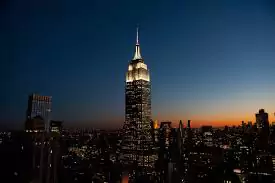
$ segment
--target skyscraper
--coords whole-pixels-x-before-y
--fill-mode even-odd
[[[35,117],[38,116],[42,117],[48,128],[50,118],[51,110],[51,102],[52,97],[50,96],[43,96],[36,94],[31,94],[28,99],[28,106],[26,114],[26,120],[30,120]]]
[[[32,155],[32,159],[30,163],[32,163],[32,175],[31,179],[35,182],[38,181],[42,183],[57,182],[58,176],[57,178],[58,173],[57,173],[59,165],[59,155],[60,150],[59,139],[60,136],[58,132],[61,128],[61,122],[51,121],[50,124],[51,104],[52,106],[51,96],[42,96],[37,94],[33,94],[29,96],[28,102],[28,106],[26,114],[26,131],[31,138],[28,139],[28,143],[32,145],[29,146],[29,151]]]
[[[171,136],[172,126],[171,127],[172,122],[161,122],[159,135],[160,143],[161,143],[160,146],[164,146],[164,149],[168,149],[171,144],[171,138],[172,140]]]
[[[128,71],[126,72],[125,93],[125,120],[123,128],[124,132],[124,136],[122,142],[122,151],[121,155],[124,163],[130,165],[136,164],[141,167],[153,167],[156,157],[152,151],[154,151],[153,144],[152,134],[151,117],[151,88],[149,71],[141,55],[138,34],[138,28],[137,31],[137,36],[136,40],[135,53],[133,58],[130,62],[128,66]]]
[[[265,112],[264,109],[260,109],[258,114],[254,115],[256,116],[256,123],[258,130],[259,139],[258,140],[258,146],[262,149],[267,150],[268,146],[269,130],[269,126],[268,113]]]
[[[260,109],[258,114],[254,115],[256,116],[256,120],[257,128],[262,131],[265,130],[266,130],[266,133],[268,128],[269,128],[268,113],[265,112],[264,109]]]
[[[187,124],[187,128],[189,128],[190,130],[191,126],[191,120],[188,120]]]

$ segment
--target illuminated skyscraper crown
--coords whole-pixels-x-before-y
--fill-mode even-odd
[[[126,82],[133,82],[131,81],[141,80],[150,81],[150,77],[149,72],[147,66],[144,62],[142,57],[141,57],[139,41],[139,30],[137,27],[137,31],[136,44],[134,57],[130,63],[128,67],[128,71],[126,74]]]

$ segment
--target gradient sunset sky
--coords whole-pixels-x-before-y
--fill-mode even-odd
[[[191,119],[194,126],[209,124],[220,126],[227,124],[240,124],[240,121],[255,121],[255,114],[260,108],[264,108],[270,115],[270,122],[274,121],[275,103],[275,0],[141,0],[137,1],[121,0],[116,1],[106,0],[89,0],[85,1],[65,0],[5,0],[0,2],[0,57],[1,63],[0,67],[1,79],[0,118],[1,124],[16,127],[23,127],[28,94],[35,92],[53,97],[53,108],[52,118],[58,120],[64,120],[65,124],[77,126],[81,125],[122,126],[124,119],[124,88],[125,74],[129,62],[134,52],[136,25],[140,24],[140,37],[141,53],[150,70],[152,83],[152,105],[153,119],[174,121]]]

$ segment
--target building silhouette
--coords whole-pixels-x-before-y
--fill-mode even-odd
[[[188,120],[187,123],[187,128],[191,128],[191,120]]]
[[[268,146],[269,130],[269,126],[268,113],[265,112],[264,109],[260,109],[258,114],[255,114],[256,118],[256,124],[258,132],[259,139],[258,140],[258,147],[263,150],[267,150]]]

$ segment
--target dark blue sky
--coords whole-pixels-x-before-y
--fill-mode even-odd
[[[254,114],[260,108],[264,108],[271,113],[275,111],[274,99],[275,95],[275,2],[271,0],[207,0],[180,0],[176,1],[166,0],[115,1],[101,0],[86,1],[64,0],[12,0],[1,1],[0,27],[1,93],[0,104],[1,110],[0,119],[1,123],[18,126],[23,125],[27,103],[27,95],[33,92],[53,96],[53,118],[63,120],[68,124],[88,124],[92,125],[96,123],[122,125],[124,113],[124,78],[128,63],[133,54],[135,41],[135,31],[137,22],[140,26],[140,37],[141,51],[146,63],[150,69],[152,82],[152,95],[153,115],[154,119],[164,120],[193,119],[194,123],[199,125],[207,121],[216,125],[225,122],[237,122],[241,120],[254,120]]]

